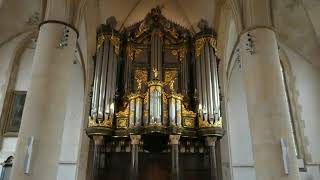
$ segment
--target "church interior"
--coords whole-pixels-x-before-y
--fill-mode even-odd
[[[0,0],[0,180],[200,180],[320,180],[320,110],[320,5],[320,1],[314,0],[128,0]]]

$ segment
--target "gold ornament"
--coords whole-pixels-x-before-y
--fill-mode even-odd
[[[94,119],[91,117],[89,117],[89,121],[88,126],[89,128],[94,127],[99,127],[108,128],[112,128],[112,123],[113,119],[110,117],[109,119],[99,120]]]
[[[216,53],[217,51],[217,42],[215,38],[213,37],[204,37],[197,39],[195,43],[195,51],[196,57],[200,56],[202,48],[203,48],[206,42],[210,44],[208,45],[211,45],[215,50]]]
[[[182,61],[184,59],[187,52],[187,49],[185,47],[181,47],[181,48],[171,50],[172,55],[176,57],[179,61]]]
[[[142,49],[139,49],[132,46],[128,46],[127,49],[127,54],[128,56],[131,60],[132,62],[142,51]]]

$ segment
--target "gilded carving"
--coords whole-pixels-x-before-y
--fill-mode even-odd
[[[217,50],[217,42],[215,38],[213,37],[204,37],[197,39],[195,43],[195,51],[196,57],[200,56],[202,48],[203,48],[206,42],[210,44],[208,45],[211,45],[215,50],[216,52]]]
[[[117,121],[117,128],[127,128],[128,126],[128,119],[126,118],[118,118]]]
[[[142,34],[148,30],[148,28],[144,22],[142,22],[139,26],[138,30],[135,35],[137,37],[141,36]]]
[[[116,115],[117,119],[119,117],[128,117],[129,115],[129,106],[128,105],[124,107],[126,108],[122,111],[117,112]]]
[[[128,46],[127,49],[127,54],[129,58],[133,61],[142,51],[142,49],[139,49],[132,46]]]
[[[105,36],[102,34],[101,33],[98,37],[97,44],[97,49],[99,49],[103,44],[105,40]]]
[[[184,104],[182,106],[182,116],[187,116],[195,118],[196,117],[196,113],[192,111],[187,110]]]
[[[136,70],[135,71],[135,79],[141,81],[142,83],[146,83],[148,80],[148,74],[147,70],[138,69]]]
[[[172,55],[176,57],[179,61],[181,61],[185,58],[187,51],[188,50],[184,47],[180,48],[171,50]]]
[[[165,71],[165,78],[164,76],[165,83],[169,84],[171,81],[176,79],[177,77],[177,71],[175,70],[167,70],[169,71]]]
[[[108,128],[112,128],[112,123],[113,119],[111,118],[100,121],[101,120],[96,120],[91,117],[89,117],[88,127],[90,128],[91,127],[101,127]]]
[[[205,121],[200,118],[199,119],[199,127],[202,128],[214,127],[218,128],[222,128],[222,118],[220,118],[213,123],[215,124],[212,124],[207,121]]]
[[[98,37],[97,42],[97,48],[100,48],[102,46],[106,39],[107,38],[109,39],[114,47],[115,51],[116,54],[119,55],[120,47],[120,42],[121,42],[119,37],[114,36],[113,34],[111,35],[100,34]]]
[[[113,46],[114,46],[115,52],[118,56],[119,55],[120,49],[120,42],[121,42],[119,37],[117,37],[112,34],[110,38],[110,40]]]
[[[184,127],[190,128],[194,128],[194,118],[184,118]]]

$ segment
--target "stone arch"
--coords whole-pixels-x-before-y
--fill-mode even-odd
[[[234,174],[232,166],[232,154],[231,150],[232,142],[230,131],[230,115],[229,111],[230,107],[228,104],[230,92],[228,87],[230,83],[230,75],[229,70],[232,65],[233,67],[236,55],[235,50],[237,46],[240,32],[241,32],[241,18],[235,16],[235,11],[234,2],[227,1],[221,8],[220,21],[218,32],[218,55],[221,61],[219,65],[219,76],[220,81],[221,93],[223,97],[222,107],[223,119],[224,128],[226,133],[225,134],[221,141],[221,151],[222,167],[223,179],[234,179]]]
[[[293,73],[291,63],[290,65],[289,59],[287,55],[284,50],[280,47],[279,49],[280,63],[281,63],[287,88],[287,93],[290,113],[291,114],[292,122],[294,130],[294,134],[296,142],[297,154],[297,158],[299,159],[303,159],[304,162],[308,161],[308,156],[309,158],[307,146],[306,140],[305,142],[306,137],[304,133],[304,123],[302,119],[300,105],[298,101],[298,92],[296,88],[295,81],[295,77]]]
[[[7,58],[2,58],[0,63],[2,67],[0,71],[0,81],[1,90],[2,97],[0,97],[0,110],[1,108],[0,115],[1,113],[0,120],[0,160],[1,162],[14,154],[14,150],[15,144],[18,134],[19,133],[9,133],[11,134],[6,133],[7,138],[4,137],[5,132],[8,121],[8,117],[13,93],[14,92],[17,79],[17,76],[19,72],[19,67],[22,60],[21,58],[30,44],[30,41],[37,37],[38,31],[36,30],[32,30],[24,33],[3,44],[4,45],[0,47],[7,49],[6,52],[8,54]],[[1,71],[5,71],[4,75]]]

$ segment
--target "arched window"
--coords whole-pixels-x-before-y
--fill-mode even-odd
[[[21,120],[25,102],[26,97],[31,77],[31,73],[33,58],[35,50],[35,44],[34,39],[29,39],[28,42],[16,51],[15,57],[13,60],[10,76],[6,93],[5,98],[4,106],[2,110],[1,117],[1,136],[17,136],[20,128]]]

